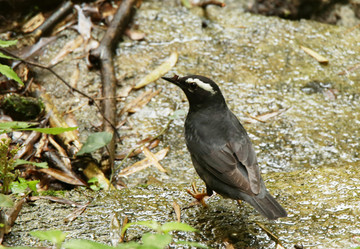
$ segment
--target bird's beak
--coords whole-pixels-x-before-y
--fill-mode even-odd
[[[179,76],[175,74],[172,78],[168,77],[161,77],[161,78],[174,84],[179,86]]]

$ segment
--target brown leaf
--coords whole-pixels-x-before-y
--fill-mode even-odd
[[[92,24],[91,19],[90,17],[86,17],[83,11],[78,4],[74,6],[75,7],[78,13],[78,20],[77,29],[79,33],[83,38],[84,39],[84,43],[87,44],[88,41],[91,37],[91,30],[93,25]]]
[[[61,50],[50,62],[48,66],[51,67],[57,64],[61,61],[70,53],[74,51],[74,50],[82,45],[84,41],[83,37],[80,34],[78,37],[73,40],[68,42]]]
[[[129,154],[131,150],[129,151],[121,152],[121,153],[116,155],[115,158],[115,160],[119,160],[123,159]],[[158,145],[160,141],[159,139],[156,139],[149,144],[147,146],[148,149],[152,149],[158,146]],[[133,157],[141,153],[143,151],[139,148],[134,150],[133,150],[131,154],[127,157]],[[140,143],[142,142],[141,140]]]
[[[328,64],[329,62],[330,61],[318,53],[309,48],[302,46],[300,46],[301,48],[302,49],[309,55],[318,61],[319,63],[324,64]]]
[[[77,84],[79,80],[80,75],[79,64],[77,64],[73,71],[72,75],[71,75],[69,83],[71,87],[76,88],[77,88]]]
[[[136,41],[143,40],[145,37],[145,33],[142,33],[144,32],[128,29],[125,30],[125,35],[129,37],[132,40]]]
[[[82,214],[90,203],[90,202],[84,205],[79,206],[76,210],[67,216],[65,217],[64,222],[66,223],[74,221],[78,216]]]
[[[158,79],[162,76],[164,75],[174,67],[178,59],[178,53],[176,52],[172,52],[168,59],[165,61],[159,66],[158,67],[143,78],[140,81],[134,88],[137,89],[141,88]]]
[[[134,173],[142,170],[152,165],[152,162],[147,158],[137,162],[130,166],[123,169],[118,175],[119,176],[127,176]],[[169,150],[169,148],[166,148],[154,154],[155,157],[157,161],[159,161],[163,159],[166,155]]]
[[[114,188],[104,174],[98,167],[95,163],[92,162],[87,165],[83,172],[84,174],[87,178],[88,179],[95,178],[93,177],[97,178],[98,182],[104,189],[104,190],[113,189],[115,189]]]
[[[41,12],[39,13],[33,17],[28,21],[24,24],[21,30],[25,33],[29,33],[32,32],[42,24],[45,20],[45,19],[42,13]]]
[[[69,205],[75,207],[83,207],[84,205],[70,200],[58,197],[52,196],[30,196],[29,199],[31,201],[35,201],[39,199],[43,199],[48,200],[53,202],[58,203]]]
[[[120,115],[123,115],[125,112],[134,113],[140,109],[145,105],[155,96],[161,92],[161,89],[159,89],[154,92],[151,90],[144,92],[141,94],[136,98],[129,103],[125,105],[125,107],[121,110]]]
[[[272,118],[282,114],[284,112],[288,110],[289,109],[279,109],[279,110],[263,114],[256,116],[255,117],[250,115],[251,114],[246,113],[244,114],[251,118],[246,120],[245,123],[256,123],[257,121],[260,122],[264,123],[268,120]]]
[[[49,136],[49,141],[56,149],[59,152],[61,160],[62,160],[63,164],[67,169],[67,170],[71,171],[72,169],[71,162],[65,150],[54,140],[52,136]]]
[[[49,175],[60,181],[73,185],[86,186],[86,184],[81,180],[71,175],[65,173],[59,170],[51,168],[46,168],[48,169],[43,168],[45,169],[39,169],[38,171]]]
[[[172,205],[174,209],[176,216],[177,222],[181,222],[181,209],[179,204],[175,201],[174,201]]]
[[[167,172],[162,166],[159,162],[159,161],[153,153],[146,147],[144,147],[143,150],[144,155],[147,157],[152,164],[153,165],[158,168],[159,171],[163,172]]]

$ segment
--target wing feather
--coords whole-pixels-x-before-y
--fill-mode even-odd
[[[188,143],[189,151],[195,151],[197,152],[192,154],[193,161],[195,161],[194,166],[204,174],[208,174],[232,188],[235,188],[250,195],[256,195],[260,193],[261,187],[261,179],[254,149],[246,132],[236,117],[231,112],[232,128],[233,134],[215,142],[207,141],[209,142],[207,147],[195,145],[197,143]],[[205,182],[216,191],[216,186],[212,186],[204,179]],[[208,178],[211,176],[204,176],[204,178]]]

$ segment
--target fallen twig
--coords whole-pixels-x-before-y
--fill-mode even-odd
[[[102,106],[104,113],[104,117],[109,121],[104,124],[104,130],[112,133],[116,131],[116,99],[114,98],[116,95],[116,80],[113,62],[113,49],[118,40],[123,33],[127,25],[133,11],[136,0],[124,0],[121,4],[113,18],[108,29],[105,34],[99,46],[95,49],[90,51],[89,60],[92,64],[100,68],[102,83],[102,94],[105,98],[102,102]],[[111,167],[113,172],[113,165],[115,153],[115,142],[114,135],[112,140],[107,146],[109,154]]]
[[[71,11],[73,7],[73,3],[70,1],[66,1],[46,20],[30,35],[34,36],[36,38],[40,37],[42,35],[47,32],[61,19]]]

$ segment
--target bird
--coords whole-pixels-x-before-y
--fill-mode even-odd
[[[174,84],[182,89],[188,99],[189,107],[184,126],[185,130],[185,139],[187,148],[190,154],[193,165],[200,178],[205,182],[206,188],[206,192],[197,192],[192,195],[204,204],[203,199],[206,196],[211,196],[214,192],[226,198],[230,198],[239,201],[245,201],[255,208],[260,214],[270,220],[274,220],[281,217],[287,217],[287,212],[275,199],[266,188],[260,172],[255,151],[248,135],[246,131],[238,119],[228,107],[224,97],[218,85],[212,80],[204,76],[198,75],[191,75],[180,77],[176,74],[172,77],[161,77],[165,80]]]

